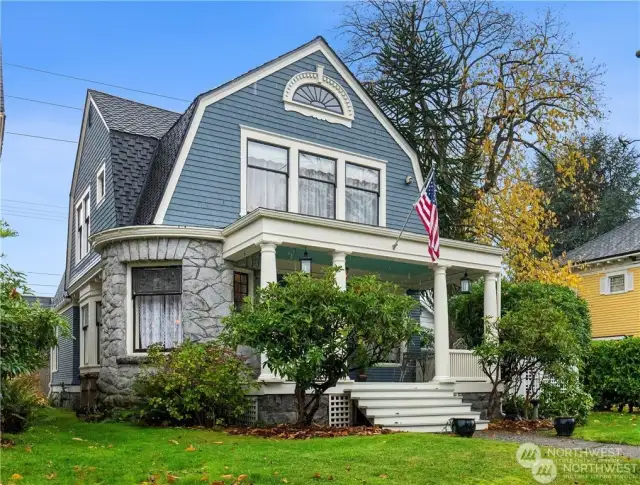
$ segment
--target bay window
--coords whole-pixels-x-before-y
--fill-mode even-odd
[[[258,208],[262,208],[286,211],[288,207],[288,163],[289,153],[287,148],[249,140],[247,146],[247,213]]]
[[[372,225],[378,225],[379,215],[379,207],[380,177],[379,170],[358,165],[351,163],[346,163],[345,167],[346,169],[345,192],[346,206],[345,219],[349,221]]]
[[[179,265],[168,267],[148,267],[132,268],[133,330],[133,352],[144,352],[152,344],[159,343],[166,349],[170,349],[183,341],[182,313],[182,269]]]
[[[336,160],[331,159],[308,153],[302,152],[299,155],[299,168],[298,172],[299,182],[299,213],[309,215],[327,218],[335,218],[336,196]]]

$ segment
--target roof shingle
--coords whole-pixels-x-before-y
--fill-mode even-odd
[[[586,262],[636,252],[640,252],[640,217],[629,221],[613,230],[599,236],[579,247],[567,253],[566,259],[576,262]]]

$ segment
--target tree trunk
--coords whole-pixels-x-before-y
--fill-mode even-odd
[[[296,424],[303,425],[307,424],[306,421],[306,390],[302,388],[298,385],[296,385],[295,390],[295,394],[297,405],[297,420]]]
[[[499,397],[498,390],[498,386],[499,382],[495,382],[493,386],[489,396],[488,402],[487,419],[490,420],[497,415],[499,410],[501,401]]]

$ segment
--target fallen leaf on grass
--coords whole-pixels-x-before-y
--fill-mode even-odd
[[[23,478],[23,476],[17,473],[15,473],[9,478],[12,480],[22,480]]]
[[[332,475],[329,475],[327,478],[328,481],[333,481],[334,479]]]
[[[220,445],[225,443],[221,441],[218,441],[214,442],[214,444],[217,444]]]
[[[318,480],[322,478],[320,473],[316,472],[316,474],[315,472],[312,478]]]
[[[288,483],[288,480],[285,478],[283,478],[282,481],[284,483]]]
[[[77,437],[73,437],[72,440],[79,441],[85,441],[84,439]]]
[[[191,444],[184,450],[190,452],[198,450]]]
[[[54,471],[53,473],[46,475],[45,476],[47,480],[53,480],[57,475]]]
[[[25,452],[30,453],[32,452],[32,450],[31,446],[26,446],[25,448]]]
[[[178,478],[181,478],[177,476],[172,474],[173,473],[168,472],[167,475],[167,481],[170,483],[175,483]]]
[[[168,440],[168,442],[172,444],[177,445],[179,444],[179,442],[175,440]]]
[[[379,478],[383,479],[387,479],[388,477],[388,475],[386,474],[383,474],[379,475]]]
[[[208,482],[208,477],[207,475],[203,475],[200,479],[201,482]]]
[[[248,478],[248,475],[246,474],[242,474],[237,477],[237,482],[239,482],[243,481]]]
[[[211,485],[226,485],[226,483],[222,481],[217,480],[213,482],[212,481]]]
[[[221,475],[220,478],[222,478],[226,480],[227,479],[233,479],[234,477],[234,475],[228,474],[224,474],[226,475]]]

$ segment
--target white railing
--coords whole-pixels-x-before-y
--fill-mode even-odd
[[[452,378],[475,380],[487,380],[488,378],[482,370],[478,357],[471,350],[451,349],[449,350],[450,360],[450,374]]]

